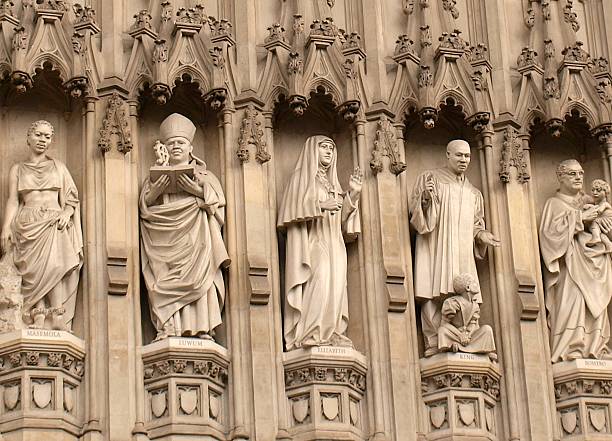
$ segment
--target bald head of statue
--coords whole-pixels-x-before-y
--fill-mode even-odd
[[[463,175],[470,163],[471,157],[471,152],[469,142],[462,140],[451,140],[447,145],[446,151],[447,159],[447,168],[457,175]]]

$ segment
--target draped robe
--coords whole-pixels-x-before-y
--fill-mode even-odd
[[[607,307],[611,299],[612,291],[612,256],[603,243],[591,243],[591,234],[585,228],[582,218],[582,200],[581,195],[574,197],[558,193],[553,197],[549,198],[544,207],[540,227],[540,245],[542,258],[545,268],[546,306],[549,312],[549,319],[551,331],[551,355],[553,363],[578,358],[599,358],[609,352],[607,345],[610,337],[610,328]]]
[[[78,191],[69,171],[63,163],[55,159],[49,159],[37,164],[27,162],[19,164],[17,175],[17,189],[20,195],[28,191],[57,189],[58,193],[59,210],[45,207],[26,207],[21,202],[12,224],[15,239],[14,256],[14,263],[22,279],[21,293],[24,299],[24,311],[30,311],[56,287],[61,285],[62,297],[62,306],[65,310],[63,318],[69,329],[74,316],[80,269],[83,263],[83,248]],[[71,206],[74,210],[71,220],[63,230],[57,228],[58,218],[66,206]]]
[[[149,179],[145,182],[140,199],[142,269],[149,296],[151,314],[160,338],[162,330],[169,325],[173,335],[194,336],[203,333],[208,333],[221,323],[221,311],[224,305],[225,289],[222,268],[230,264],[223,240],[221,230],[224,220],[225,199],[219,182],[216,177],[201,166],[195,165],[195,176],[204,193],[199,197],[184,193],[158,205],[146,206],[145,197],[151,185]]]
[[[487,246],[476,243],[474,239],[479,232],[485,229],[484,220],[484,208],[482,194],[465,177],[461,182],[454,173],[445,167],[425,172],[418,177],[410,200],[411,224],[417,232],[415,247],[415,297],[422,299],[431,300],[454,292],[453,287],[453,280],[456,275],[468,273],[477,278],[475,258],[484,259]],[[433,177],[435,191],[429,206],[425,207],[421,203],[428,175]]]
[[[342,212],[334,213],[320,210],[319,203],[331,197],[342,198],[342,191],[336,175],[336,150],[326,178],[333,188],[331,193],[315,178],[319,167],[318,144],[330,138],[315,135],[306,141],[295,169],[285,190],[279,211],[278,227],[287,233],[286,247],[284,332],[287,350],[308,346],[335,344],[339,341],[349,341],[344,335],[348,324],[347,275],[347,258],[343,235],[353,240],[359,232],[359,214],[357,201],[352,201],[347,193],[344,197]]]

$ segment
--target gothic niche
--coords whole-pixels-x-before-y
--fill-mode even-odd
[[[314,430],[305,423],[328,424],[336,430],[349,430],[358,434],[365,429],[361,417],[365,389],[366,359],[358,350],[363,345],[361,299],[363,292],[359,271],[360,195],[364,171],[359,169],[351,134],[353,128],[336,111],[330,96],[320,89],[312,94],[303,115],[296,117],[289,110],[290,103],[281,99],[276,107],[273,120],[276,185],[277,221],[283,302],[285,383],[290,413],[292,417],[291,432],[297,434]],[[299,379],[297,371],[312,372],[312,377]],[[313,244],[304,249],[303,243]]]
[[[203,99],[200,85],[183,75],[164,105],[153,99],[146,87],[140,95],[139,134],[140,156],[138,166],[140,181],[139,215],[141,242],[141,302],[143,337],[142,349],[145,419],[144,425],[149,434],[164,433],[179,421],[188,421],[194,433],[211,433],[215,438],[223,436],[227,429],[229,358],[225,324],[227,313],[224,307],[228,294],[226,271],[231,263],[223,239],[227,205],[224,183],[220,174],[223,142],[217,126],[219,114]],[[168,403],[180,403],[174,407]]]

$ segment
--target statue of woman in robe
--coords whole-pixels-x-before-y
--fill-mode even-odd
[[[225,288],[222,270],[229,262],[221,231],[224,220],[225,197],[217,177],[206,168],[206,164],[192,154],[193,149],[192,142],[196,127],[189,119],[175,112],[163,121],[160,128],[161,138],[168,152],[169,172],[171,168],[185,170],[192,166],[194,174],[181,173],[176,180],[176,192],[169,192],[171,180],[169,174],[163,174],[154,181],[147,179],[141,192],[140,201],[140,216],[142,253],[141,257],[142,269],[149,296],[151,315],[157,331],[157,340],[172,336],[200,337],[206,339],[213,339],[215,328],[222,323],[221,317],[225,296]]]
[[[344,239],[354,240],[360,232],[358,203],[361,190],[361,174],[357,168],[349,180],[349,191],[344,193],[339,183],[336,169],[337,151],[333,140],[325,136],[312,136],[306,140],[297,163],[285,190],[278,216],[278,228],[286,231],[285,300],[284,319],[284,333],[287,351],[303,347],[326,345],[353,346],[346,334],[348,322],[347,277],[347,257]]]
[[[54,128],[49,122],[42,120],[33,123],[27,133],[27,146],[29,150],[29,157],[27,161],[13,165],[9,173],[9,195],[0,240],[3,254],[13,252],[13,261],[22,280],[21,292],[24,300],[24,318],[31,328],[48,328],[60,330],[71,330],[74,316],[80,269],[83,263],[83,248],[78,193],[76,186],[67,168],[61,161],[48,157],[46,153],[54,134]]]

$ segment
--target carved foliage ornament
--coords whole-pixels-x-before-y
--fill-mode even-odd
[[[517,66],[520,68],[526,67],[530,65],[540,66],[541,67],[537,59],[537,52],[531,48],[527,47],[524,47],[521,52],[517,59]]]
[[[400,160],[399,151],[394,128],[391,123],[384,114],[378,121],[374,144],[374,148],[372,152],[372,158],[370,161],[370,166],[374,173],[379,173],[383,171],[383,157],[388,157],[390,162],[389,169],[393,174],[397,175],[403,172],[407,167],[405,163]]]
[[[459,17],[459,11],[456,5],[456,0],[442,0],[442,4],[443,8],[445,11],[449,12],[454,19],[458,19]]]
[[[447,373],[423,378],[421,384],[423,394],[439,391],[450,388],[473,389],[484,391],[496,400],[499,398],[500,390],[499,380],[491,375],[471,373]]]
[[[227,369],[216,362],[211,360],[183,359],[169,359],[145,364],[143,374],[145,380],[154,380],[172,374],[209,379],[221,385],[226,384],[228,377]]]
[[[583,43],[580,41],[576,41],[574,45],[566,47],[562,52],[564,56],[564,61],[583,63],[590,63],[590,56],[588,52],[582,49]]]
[[[204,12],[204,8],[201,4],[197,4],[194,8],[186,8],[182,7],[178,9],[176,23],[182,23],[189,24],[200,25],[204,24],[207,20],[206,16]]]
[[[295,369],[285,372],[285,382],[287,389],[315,383],[340,384],[347,384],[359,392],[363,393],[366,388],[366,378],[364,373],[351,368],[336,367],[332,368],[325,366],[314,366],[312,367]]]
[[[338,36],[338,29],[334,23],[333,18],[328,17],[322,20],[315,19],[310,26],[310,35],[318,35],[330,37],[334,37]]]
[[[286,43],[287,40],[284,27],[279,23],[275,23],[267,28],[269,34],[264,41],[265,43],[280,42]]]
[[[0,0],[0,14],[6,14],[12,16],[13,14],[13,10],[14,2],[11,0]]]
[[[515,129],[510,127],[505,130],[502,152],[502,156],[500,162],[501,169],[499,175],[502,182],[506,183],[510,182],[510,167],[515,167],[517,171],[517,181],[520,183],[526,183],[530,178],[527,166],[526,155],[523,149],[522,142],[518,137]]]
[[[407,36],[409,35],[403,34],[398,36],[398,39],[396,40],[396,44],[394,52],[394,55],[400,55],[406,53],[416,54],[414,47],[414,41]]]
[[[79,23],[86,23],[91,22],[95,23],[96,19],[96,15],[95,11],[92,7],[88,6],[84,6],[76,2],[73,6],[73,10],[77,19],[76,22]]]
[[[452,33],[443,32],[439,39],[441,48],[446,48],[458,50],[465,50],[469,48],[469,44],[460,36],[461,30],[455,29]]]
[[[264,138],[264,132],[261,126],[262,124],[259,117],[259,114],[256,110],[253,105],[249,105],[246,110],[244,119],[242,120],[240,130],[239,147],[237,153],[237,155],[241,162],[248,162],[250,158],[249,146],[251,145],[255,146],[256,150],[255,158],[258,162],[263,164],[271,159],[271,155],[267,150],[266,142]]]
[[[577,18],[577,14],[572,10],[573,6],[573,0],[566,0],[566,3],[563,9],[564,21],[569,24],[574,32],[577,32],[580,28]]]
[[[117,135],[117,150],[122,153],[128,153],[133,147],[128,123],[123,106],[123,100],[116,92],[109,98],[106,112],[100,132],[100,137],[98,141],[98,146],[103,153],[110,151],[112,144],[113,135]]]

